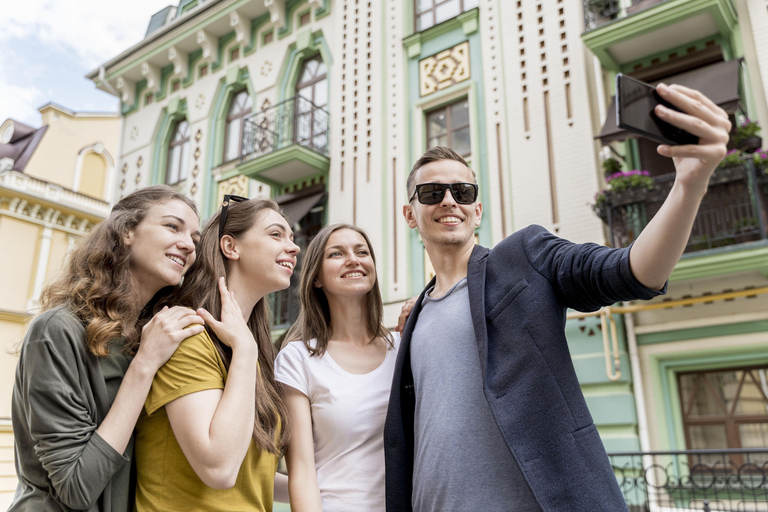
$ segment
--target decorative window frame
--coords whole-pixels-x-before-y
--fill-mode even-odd
[[[174,97],[169,100],[168,104],[162,111],[153,137],[154,143],[152,154],[151,184],[164,184],[166,180],[168,152],[168,148],[172,134],[177,122],[186,118],[190,125],[190,133],[192,133],[192,122],[188,118],[188,112],[186,98]],[[182,187],[186,180],[181,180],[176,184]]]

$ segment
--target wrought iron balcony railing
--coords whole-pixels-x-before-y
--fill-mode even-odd
[[[750,157],[737,166],[716,169],[710,180],[707,193],[701,204],[685,252],[693,252],[759,240],[766,239],[766,206],[768,202],[768,176],[764,169],[756,168]],[[619,193],[607,194],[605,202],[594,210],[609,228],[611,247],[627,247],[637,236],[658,211],[669,193],[675,177],[673,173],[654,178],[655,185],[653,190],[629,189]]]
[[[768,448],[754,449],[705,450],[611,453],[609,457],[623,494],[631,512],[680,512],[694,510],[701,512],[768,512]]]
[[[265,110],[249,115],[244,122],[241,161],[247,161],[293,145],[300,145],[328,157],[328,145],[329,115],[324,109],[315,105],[309,100],[300,96],[295,96]]]

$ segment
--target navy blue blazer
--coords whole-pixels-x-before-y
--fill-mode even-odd
[[[573,366],[564,331],[567,308],[592,312],[603,306],[626,300],[649,299],[663,292],[647,289],[632,275],[629,265],[629,249],[612,249],[594,244],[575,244],[553,235],[540,226],[530,226],[508,237],[491,250],[476,245],[468,263],[468,291],[486,397],[496,424],[542,509],[546,512],[607,512],[626,511],[627,507],[586,404]],[[397,359],[384,431],[386,471],[386,508],[388,512],[411,511],[415,397],[409,350],[412,334],[421,309],[423,291],[405,326]]]

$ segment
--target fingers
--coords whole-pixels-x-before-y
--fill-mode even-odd
[[[398,318],[398,324],[395,328],[395,332],[401,333],[403,330],[408,317],[412,310],[415,305],[417,299],[416,297],[412,297],[405,302],[401,310],[401,312]]]
[[[719,142],[724,140],[727,144],[730,128],[730,122],[726,113],[709,99],[698,91],[677,85],[669,86],[661,84],[656,88],[661,97],[684,111],[678,112],[661,105],[657,106],[655,112],[662,119],[708,141]]]

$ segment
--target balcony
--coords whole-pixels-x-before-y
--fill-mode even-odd
[[[301,96],[295,96],[267,109],[251,115],[244,120],[242,152],[237,169],[238,173],[273,185],[282,186],[328,170],[329,166],[329,116],[327,111]]]
[[[721,38],[727,41],[738,24],[737,14],[732,0],[582,0],[586,30],[581,36],[585,44],[598,58],[605,69],[620,70],[638,63],[649,56],[659,56],[660,61],[671,60],[695,59],[689,53],[695,49],[699,54],[696,59],[715,59],[708,52],[713,49],[702,44],[707,39],[717,42]],[[671,50],[673,54],[665,57],[661,55]]]
[[[768,176],[765,169],[756,167],[750,157],[740,165],[716,169],[710,180],[708,190],[700,206],[685,252],[693,252],[766,239],[766,206],[768,202]],[[633,242],[642,230],[658,211],[670,191],[675,175],[671,173],[653,178],[656,186],[651,190],[629,189],[619,193],[607,195],[605,202],[594,210],[608,227],[611,247],[626,247]]]
[[[691,510],[702,512],[768,512],[768,448],[747,449],[670,451],[666,452],[633,452],[608,454],[630,512],[681,512]]]

